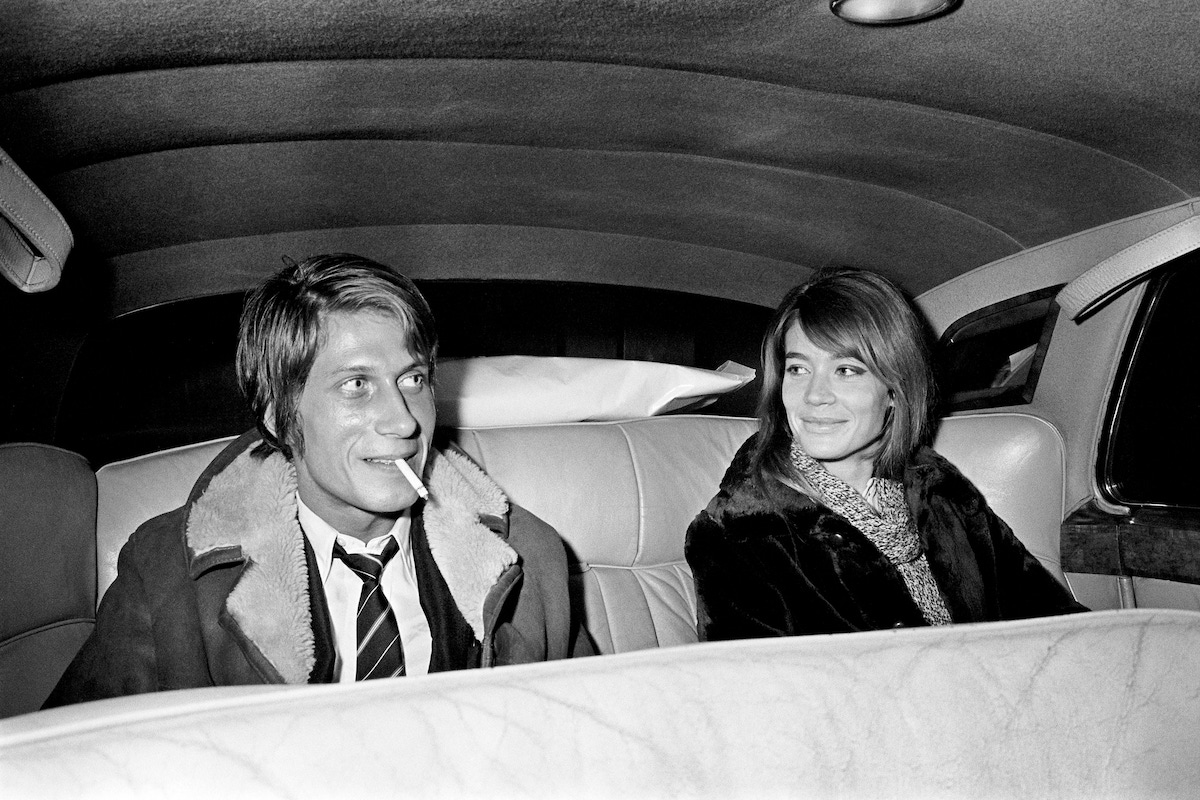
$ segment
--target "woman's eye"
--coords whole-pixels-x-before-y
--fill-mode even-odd
[[[800,364],[788,364],[785,368],[785,372],[790,375],[801,375],[807,372],[806,368]]]
[[[844,377],[851,377],[865,374],[867,370],[863,367],[856,365],[842,365],[837,368],[838,374]]]

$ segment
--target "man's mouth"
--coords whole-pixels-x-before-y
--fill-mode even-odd
[[[393,458],[387,457],[370,457],[363,459],[363,460],[369,463],[386,466],[395,469],[397,468],[395,462],[398,460],[407,460],[407,457],[397,457]]]

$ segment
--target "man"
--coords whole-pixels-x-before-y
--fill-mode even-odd
[[[432,383],[438,338],[427,302],[410,280],[377,263],[353,255],[325,255],[290,265],[255,289],[242,313],[237,359],[238,380],[258,420],[258,429],[232,442],[201,475],[184,506],[147,522],[136,531],[120,553],[118,575],[99,608],[95,630],[46,703],[50,706],[142,692],[216,685],[337,682],[553,659],[590,653],[590,643],[570,611],[564,546],[552,528],[507,500],[501,489],[461,453],[431,447],[436,416]]]

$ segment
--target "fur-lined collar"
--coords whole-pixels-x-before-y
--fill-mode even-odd
[[[296,519],[296,482],[294,466],[277,452],[261,460],[251,454],[258,441],[244,436],[230,446],[232,458],[219,457],[194,490],[186,532],[192,575],[198,575],[215,562],[244,561],[246,567],[226,602],[226,608],[243,633],[289,684],[307,682],[315,657],[303,533]],[[430,550],[459,609],[481,642],[485,637],[484,602],[499,577],[518,560],[516,552],[482,521],[487,517],[503,520],[508,511],[508,500],[498,486],[460,452],[431,450],[426,470],[431,497],[424,506],[423,519]]]
[[[721,481],[720,490],[709,509],[711,513],[742,514],[816,510],[822,508],[807,495],[773,480],[764,486],[750,470],[750,455],[757,437],[756,432],[739,448]],[[977,491],[950,462],[929,447],[920,447],[905,469],[903,480],[910,507],[925,508],[934,496],[944,496],[960,506],[968,514],[978,510],[981,499]]]

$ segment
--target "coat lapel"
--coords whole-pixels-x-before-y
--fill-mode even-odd
[[[502,574],[517,563],[517,553],[505,542],[508,500],[499,487],[465,456],[452,450],[442,452],[433,450],[426,471],[429,478],[430,497],[424,506],[423,519],[429,549],[459,610],[481,643],[487,634],[484,616],[485,601]],[[488,526],[490,521],[496,529]]]
[[[308,579],[308,592],[314,642],[314,665],[308,683],[329,683],[334,681],[338,658],[332,621],[313,548],[304,536],[304,546]]]
[[[310,564],[305,538],[296,518],[294,467],[277,452],[262,459],[251,454],[256,441],[246,436],[230,448],[242,447],[236,456],[213,461],[220,469],[205,486],[198,481],[187,523],[190,569],[195,578],[217,564],[244,563],[240,575],[225,600],[222,625],[234,636],[265,680],[295,684],[332,678],[332,639],[327,607],[313,596],[320,583],[310,583]],[[457,607],[480,642],[488,635],[484,618],[488,595],[502,575],[518,563],[517,553],[505,542],[508,500],[495,483],[462,453],[431,451],[427,468],[431,497],[424,505],[423,522],[430,551]]]
[[[194,563],[204,563],[212,554],[237,548],[245,564],[240,579],[230,592],[225,604],[233,635],[244,638],[244,649],[253,648],[278,674],[283,683],[306,683],[316,660],[303,532],[296,521],[295,474],[291,464],[276,452],[260,460],[247,448],[209,482],[206,491],[194,502],[187,524],[187,539]]]

